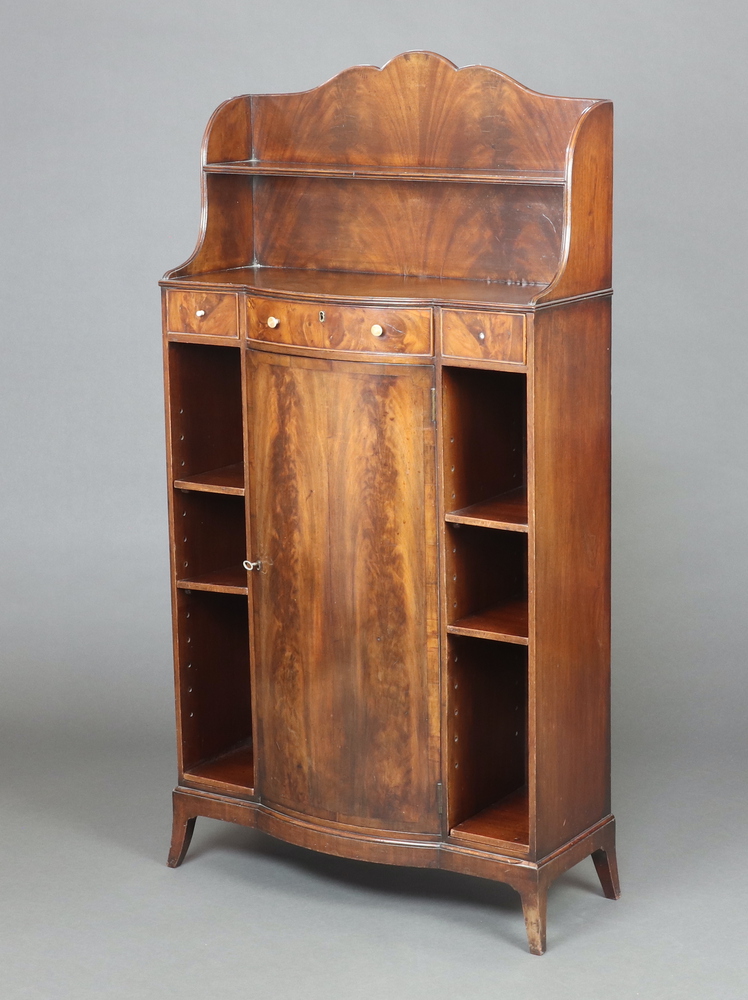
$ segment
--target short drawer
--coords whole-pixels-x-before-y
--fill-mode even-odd
[[[176,291],[168,290],[166,294],[166,313],[167,331],[174,333],[181,333],[231,338],[239,338],[238,314],[238,296],[230,293],[218,293],[194,291]]]
[[[525,364],[526,358],[525,317],[520,314],[506,314],[479,312],[463,310],[442,310],[442,353],[446,356],[470,359],[483,359],[508,363]]]
[[[321,350],[394,354],[413,354],[430,356],[432,352],[431,309],[395,309],[292,302],[251,297],[248,303],[248,336],[250,340]]]

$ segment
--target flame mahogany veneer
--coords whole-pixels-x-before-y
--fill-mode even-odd
[[[170,866],[182,863],[197,815],[238,822],[314,850],[375,862],[443,868],[507,882],[520,892],[531,952],[544,952],[547,890],[556,877],[591,854],[607,898],[619,896],[609,788],[610,336],[612,104],[540,95],[486,66],[459,68],[431,52],[408,52],[383,67],[354,67],[307,93],[239,97],[220,105],[208,125],[202,148],[202,222],[196,250],[185,264],[165,274],[163,289],[179,771]]]

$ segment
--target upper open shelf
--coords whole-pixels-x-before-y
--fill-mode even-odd
[[[202,228],[193,256],[165,276],[165,281],[190,280],[203,287],[227,283],[249,291],[277,287],[281,294],[413,300],[430,304],[490,303],[501,308],[528,310],[554,302],[610,291],[611,111],[610,102],[549,96],[531,91],[506,75],[484,66],[458,67],[431,52],[405,52],[382,68],[355,66],[312,90],[293,94],[245,95],[228,100],[215,111],[202,143]]]
[[[358,164],[273,162],[254,160],[238,160],[224,162],[206,163],[204,167],[205,173],[220,174],[238,174],[260,176],[305,177],[351,179],[383,179],[451,183],[563,186],[565,180],[563,170],[530,170],[487,168],[462,168],[415,166],[363,165]]]

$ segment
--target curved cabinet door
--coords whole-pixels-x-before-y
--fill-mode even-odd
[[[439,754],[434,426],[430,417],[434,367],[326,361],[249,350],[248,386],[251,559],[262,561],[262,570],[251,573],[258,785],[263,802],[327,822],[385,831],[436,833],[439,829],[436,788]]]

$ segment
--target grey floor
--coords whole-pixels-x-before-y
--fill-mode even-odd
[[[228,824],[199,819],[192,847],[181,870],[166,869],[173,763],[170,737],[121,729],[84,738],[81,724],[39,732],[17,723],[5,728],[3,761],[2,996],[8,1000],[203,998],[246,997],[301,998],[497,998],[684,998],[726,1000],[748,996],[745,848],[741,835],[747,821],[744,771],[717,748],[646,747],[616,753],[615,790],[623,896],[618,903],[602,898],[590,859],[560,879],[550,893],[548,951],[542,959],[527,955],[519,899],[508,887],[447,873],[376,866],[317,855]]]

